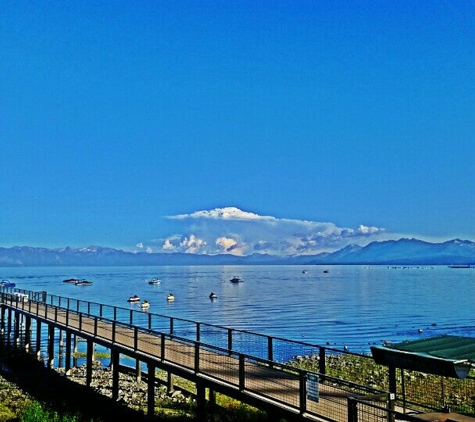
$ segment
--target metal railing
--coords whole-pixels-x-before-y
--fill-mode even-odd
[[[236,329],[127,308],[47,294],[46,292],[34,292],[15,289],[2,289],[4,293],[20,292],[26,294],[33,301],[37,301],[56,308],[97,320],[110,321],[113,326],[135,326],[139,330],[145,330],[185,342],[189,341],[226,351],[226,353],[241,354],[249,359],[259,359],[265,362],[277,364],[287,363],[292,367],[304,369],[309,373],[315,373],[322,377],[326,375],[336,380],[347,380],[358,385],[369,385],[374,391],[389,390],[388,368],[375,364],[371,355],[363,355],[313,344],[255,333],[249,331]],[[467,414],[475,414],[475,377],[469,376],[463,380],[445,380],[441,377],[402,371],[396,380],[395,402],[408,411],[415,409],[426,410],[450,409]],[[333,382],[344,390],[350,390],[343,381]],[[369,379],[361,379],[361,374],[373,371]],[[375,369],[362,370],[362,365],[371,364]],[[28,302],[19,302],[21,307],[28,306]],[[361,362],[351,363],[352,356]],[[343,364],[337,360],[344,360]]]

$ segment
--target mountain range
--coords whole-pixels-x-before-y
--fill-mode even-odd
[[[245,256],[235,256],[227,254],[213,255],[201,255],[186,253],[162,253],[128,252],[113,248],[93,246],[82,248],[74,248],[68,247],[57,249],[23,246],[17,246],[9,248],[0,248],[0,267],[25,266],[104,266],[195,265],[315,265],[344,265],[348,264],[385,265],[475,265],[475,243],[467,240],[454,239],[440,243],[432,243],[416,239],[402,238],[398,240],[392,240],[370,243],[366,246],[350,245],[331,253],[327,252],[314,255],[286,256],[277,256],[262,254],[256,254]]]

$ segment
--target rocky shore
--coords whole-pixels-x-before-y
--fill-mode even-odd
[[[145,380],[137,380],[136,376],[131,374],[119,372],[119,380],[118,403],[138,411],[146,412],[147,404],[147,391],[148,387]],[[189,394],[183,394],[179,389],[169,393],[164,385],[157,385],[154,392],[156,406],[164,406],[176,408],[192,408],[195,403],[193,397]],[[112,372],[110,368],[101,366],[100,362],[95,362],[92,374],[90,389],[98,394],[105,397],[112,398]],[[86,366],[78,366],[70,369],[66,375],[64,368],[57,368],[56,372],[67,379],[82,386],[86,385]]]
[[[36,400],[59,414],[66,413],[72,415],[81,414],[85,421],[115,422],[126,418],[130,421],[160,420],[187,421],[196,420],[194,398],[190,395],[186,395],[178,390],[169,393],[165,387],[157,384],[155,391],[155,418],[146,418],[147,400],[147,383],[143,380],[137,380],[135,376],[125,373],[119,373],[119,397],[117,401],[112,401],[112,373],[109,368],[101,366],[99,362],[94,363],[91,387],[86,386],[86,366],[73,367],[66,375],[63,367],[53,370],[45,368],[42,362],[34,361],[30,357],[10,356],[7,362],[3,361],[0,370],[0,421],[18,421],[22,411]]]

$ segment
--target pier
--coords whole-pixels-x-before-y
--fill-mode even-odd
[[[167,389],[173,390],[173,376],[179,376],[195,384],[198,411],[202,411],[214,401],[217,392],[263,410],[269,414],[296,421],[385,421],[402,420],[417,420],[414,415],[404,414],[399,411],[393,394],[325,375],[325,348],[298,343],[299,351],[305,351],[306,345],[310,353],[318,353],[320,366],[318,372],[312,372],[289,365],[279,359],[283,351],[298,345],[291,341],[283,347],[285,340],[255,335],[262,346],[261,354],[245,350],[251,333],[244,333],[223,327],[210,326],[192,321],[181,320],[141,311],[50,295],[45,292],[21,292],[0,292],[0,324],[9,339],[39,357],[45,352],[47,367],[54,368],[58,334],[65,342],[64,368],[66,372],[71,368],[74,340],[80,338],[86,342],[86,385],[90,386],[92,379],[95,344],[110,349],[110,365],[113,380],[112,399],[117,401],[119,393],[119,356],[124,355],[136,360],[136,376],[140,378],[146,366],[147,394],[147,415],[153,415],[155,403],[154,388],[157,382],[156,368],[168,373]],[[47,350],[40,350],[44,344]]]

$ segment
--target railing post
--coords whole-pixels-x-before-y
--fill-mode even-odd
[[[307,406],[307,383],[306,385],[307,379],[306,372],[300,370],[299,375],[299,389],[300,409],[300,413],[303,414],[306,412]]]
[[[66,326],[69,326],[69,307],[66,311]]]
[[[319,354],[319,370],[322,375],[325,375],[326,373],[326,351],[324,347],[320,347]]]
[[[170,319],[170,333],[168,334],[173,335],[174,333],[174,319],[172,316]]]
[[[112,343],[115,343],[116,327],[116,322],[114,319],[112,322]]]
[[[397,392],[396,370],[396,369],[394,366],[390,365],[389,367],[388,365],[389,385],[389,392],[392,393],[396,394]]]
[[[94,318],[94,336],[98,336],[97,335],[98,319],[96,315]]]
[[[357,405],[356,399],[352,397],[348,397],[347,399],[348,415],[348,422],[358,422]]]
[[[82,313],[79,313],[79,330],[82,331]]]
[[[114,314],[113,312],[114,318],[113,316],[114,322],[117,318],[117,308],[118,307],[114,306]]]
[[[130,309],[129,324],[132,325],[133,325],[133,311],[134,310]]]
[[[232,329],[230,328],[228,328],[228,350],[231,351],[233,346],[232,335]]]
[[[103,315],[103,304],[100,304],[99,313],[100,317],[104,316]]]
[[[134,327],[134,350],[137,350],[138,348],[138,327]]]
[[[149,313],[148,316],[148,329],[151,330],[152,328],[152,314]]]
[[[195,353],[194,359],[195,369],[195,374],[198,374],[200,369],[199,367],[200,355],[200,344],[199,342],[195,342],[195,349],[194,347]]]
[[[87,305],[87,312],[89,316],[91,313],[90,308],[91,310],[91,304],[88,300]]]
[[[243,354],[239,354],[239,387],[240,391],[244,391],[245,387],[245,358]]]
[[[268,360],[272,362],[273,360],[273,338],[269,336],[267,337],[268,341]]]
[[[196,324],[196,341],[199,342],[200,342],[200,328],[201,324],[202,323],[198,322]]]
[[[163,333],[161,333],[161,357],[160,355],[162,362],[165,358],[165,334]]]

